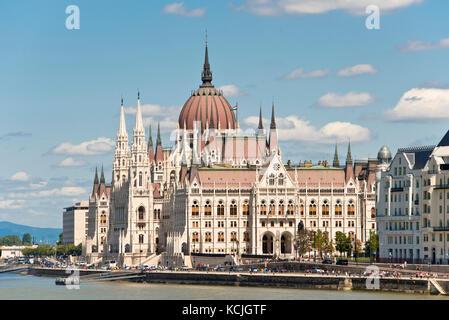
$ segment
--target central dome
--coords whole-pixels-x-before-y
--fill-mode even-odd
[[[232,129],[236,129],[236,121],[234,113],[228,101],[224,98],[223,94],[212,85],[212,71],[211,73],[208,57],[208,49],[206,44],[205,60],[204,67],[202,74],[202,84],[199,89],[192,93],[191,97],[186,102],[181,110],[178,122],[181,129],[185,129],[192,130],[194,121],[199,121],[201,124],[201,130],[205,130],[208,125],[209,128]]]

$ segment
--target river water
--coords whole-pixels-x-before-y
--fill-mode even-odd
[[[62,299],[77,300],[84,299],[88,300],[101,299],[124,300],[124,299],[137,300],[143,299],[148,300],[178,300],[182,299],[193,300],[287,300],[324,300],[333,299],[344,300],[367,299],[381,300],[406,299],[448,299],[447,297],[412,294],[352,291],[348,292],[331,290],[321,290],[278,288],[270,288],[192,285],[136,283],[118,281],[114,282],[81,283],[79,289],[69,289],[64,286],[55,286],[55,278],[39,277],[18,274],[6,273],[0,275],[0,300],[9,299],[16,299],[20,300],[35,299],[43,300]]]

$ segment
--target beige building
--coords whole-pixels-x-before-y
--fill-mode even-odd
[[[63,244],[72,244],[77,245],[83,242],[87,235],[87,220],[88,216],[89,202],[85,201],[84,202],[80,202],[70,207],[64,208],[63,217]]]
[[[89,202],[88,232],[83,247],[84,253],[92,264],[114,260],[120,265],[171,263],[188,264],[187,255],[222,257],[228,255],[253,257],[260,256],[295,257],[296,251],[293,245],[300,221],[305,228],[315,232],[321,229],[331,241],[339,230],[350,237],[355,247],[356,239],[365,242],[376,228],[374,183],[377,160],[353,161],[349,144],[345,164],[341,168],[336,147],[332,166],[326,160],[318,163],[284,161],[279,145],[274,104],[272,108],[270,128],[266,130],[263,125],[262,110],[259,111],[259,124],[253,133],[243,133],[231,105],[212,84],[207,46],[201,86],[191,94],[180,113],[177,128],[173,128],[174,147],[163,150],[159,125],[155,151],[151,134],[146,141],[139,93],[132,139],[128,139],[122,101],[113,165],[111,185],[106,185],[103,172],[99,182],[96,172],[93,190]]]
[[[31,246],[0,246],[0,259],[6,259],[19,257],[23,256],[22,251],[23,249],[28,248],[37,248],[37,245],[33,245]]]

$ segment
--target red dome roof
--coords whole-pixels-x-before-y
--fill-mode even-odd
[[[223,96],[219,90],[215,89],[211,82],[212,80],[212,74],[209,63],[208,54],[208,48],[206,43],[205,54],[205,60],[202,75],[202,84],[199,89],[194,92],[184,105],[180,113],[179,120],[179,127],[182,129],[192,130],[194,121],[201,121],[201,129],[204,130],[208,123],[210,128],[231,129],[236,129],[236,121],[235,116],[228,101]]]
[[[195,91],[185,104],[181,111],[179,118],[179,128],[192,130],[194,121],[201,121],[201,128],[203,131],[208,123],[210,128],[211,127],[223,129],[236,129],[236,121],[235,116],[228,101],[223,96],[223,94],[212,86],[210,87],[202,87]]]

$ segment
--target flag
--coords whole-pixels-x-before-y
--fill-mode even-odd
[[[237,104],[236,106],[235,106],[230,109],[234,110],[237,110],[238,108]]]

